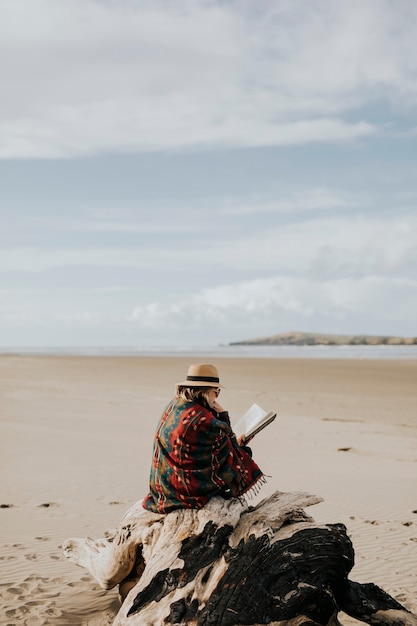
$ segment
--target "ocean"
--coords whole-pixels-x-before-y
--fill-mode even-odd
[[[417,359],[417,345],[405,346],[391,346],[385,345],[369,346],[239,346],[219,345],[221,346],[196,346],[192,347],[176,346],[106,347],[17,347],[0,348],[0,355],[44,355],[67,356],[96,356],[109,357],[113,356],[130,357],[141,356],[164,357],[187,357],[194,358],[199,357],[207,359],[230,358],[283,358],[358,359]]]

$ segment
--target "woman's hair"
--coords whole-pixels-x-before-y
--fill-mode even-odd
[[[196,402],[207,408],[211,409],[210,404],[209,393],[214,387],[197,387],[177,386],[176,397],[184,401],[189,402]]]

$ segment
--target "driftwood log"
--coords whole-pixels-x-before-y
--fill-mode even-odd
[[[243,500],[214,498],[202,510],[179,510],[164,516],[147,512],[137,503],[125,515],[118,530],[108,533],[102,540],[72,539],[64,543],[63,550],[66,557],[88,570],[103,588],[110,589],[118,584],[122,604],[113,626],[167,626],[172,625],[229,626],[266,624],[288,626],[337,624],[337,613],[343,611],[354,618],[374,625],[417,626],[417,617],[373,583],[361,584],[349,580],[348,575],[354,564],[354,550],[343,524],[318,525],[304,512],[304,507],[321,502],[320,498],[302,493],[277,493],[250,508]]]

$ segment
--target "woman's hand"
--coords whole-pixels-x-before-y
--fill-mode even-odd
[[[237,439],[238,441],[239,446],[244,446],[248,444],[252,439],[254,437],[249,437],[247,438],[243,435],[242,435]]]
[[[225,411],[225,409],[218,403],[217,398],[211,402],[211,406],[217,413],[221,413]]]

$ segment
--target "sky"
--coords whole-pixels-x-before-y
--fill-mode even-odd
[[[417,4],[414,0],[61,0],[0,0],[0,347],[84,347],[209,346],[290,331],[417,336]]]

